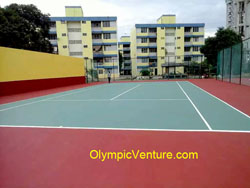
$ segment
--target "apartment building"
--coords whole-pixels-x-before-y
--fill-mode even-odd
[[[71,56],[85,59],[87,63],[88,69],[94,69],[98,71],[99,78],[106,78],[109,70],[112,74],[112,77],[119,77],[118,45],[117,38],[117,17],[85,17],[82,10],[81,6],[65,6],[66,17],[51,17],[50,40],[51,43],[54,47],[54,53],[67,56]]]
[[[131,75],[131,71],[132,69],[131,65],[130,46],[130,36],[123,36],[120,38],[120,42],[118,42],[119,55],[120,59],[120,74],[123,75]]]
[[[204,44],[204,31],[205,23],[176,23],[176,15],[162,15],[155,24],[136,24],[134,28],[131,33],[131,47],[132,69],[132,76],[138,76],[141,70],[145,69],[149,69],[153,75],[162,75],[166,73],[184,73],[184,66],[185,62],[200,62],[204,60],[203,54],[201,54],[200,49]]]
[[[244,40],[250,37],[250,0],[226,0],[227,10],[226,25],[233,30],[241,34]]]

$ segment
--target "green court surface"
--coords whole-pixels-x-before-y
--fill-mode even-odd
[[[65,127],[88,128],[99,128],[122,129],[176,130],[223,131],[238,131],[246,132],[250,131],[250,117],[198,87],[187,81],[177,82],[154,82],[122,83],[105,84],[44,96],[7,104],[0,105],[0,126],[27,126],[50,127]]]

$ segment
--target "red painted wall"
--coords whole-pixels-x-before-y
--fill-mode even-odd
[[[85,77],[83,76],[79,77],[57,78],[44,79],[32,80],[16,81],[4,82],[0,82],[0,96],[10,95],[28,92],[54,88],[58,87],[69,86],[69,85],[84,84],[85,82]]]

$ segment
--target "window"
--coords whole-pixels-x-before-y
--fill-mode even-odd
[[[177,49],[181,49],[181,47],[177,47]]]
[[[239,26],[239,32],[243,37],[244,35],[244,26]]]
[[[68,28],[68,32],[81,32],[81,28]]]
[[[193,32],[199,32],[199,27],[194,27],[193,30]]]
[[[51,22],[49,23],[51,28],[54,27],[56,27],[56,22]]]
[[[49,34],[49,40],[56,40],[57,39],[57,35],[55,34]]]
[[[175,33],[166,33],[166,36],[175,36]]]
[[[66,33],[62,33],[62,36],[66,36]]]
[[[70,56],[82,56],[82,52],[70,52]]]
[[[181,57],[179,56],[177,56],[177,59],[181,59]]]
[[[82,33],[83,36],[87,36],[87,33]]]
[[[184,32],[191,32],[191,27],[185,27],[184,30]]]
[[[163,40],[166,38],[162,37],[160,38]]]
[[[239,16],[239,23],[242,24],[244,23],[244,18],[243,13],[240,13]]]
[[[91,21],[91,26],[94,27],[101,27],[101,22],[100,21],[98,22],[93,21],[92,23]]]
[[[175,43],[166,43],[166,46],[175,46]]]
[[[104,21],[103,23],[103,27],[110,27],[110,21]]]
[[[177,37],[177,39],[181,39],[181,37]]]
[[[104,39],[111,39],[111,34],[109,33],[104,33],[103,36]]]
[[[110,51],[111,47],[111,45],[105,45],[104,47],[103,45],[104,51]]]
[[[197,51],[195,52],[199,51],[199,47],[195,46],[193,47],[193,51]]]
[[[83,47],[86,48],[88,48],[88,45],[84,45]]]
[[[147,53],[148,51],[148,49],[147,48],[143,48],[141,49],[142,53]]]
[[[82,24],[86,24],[86,21],[82,21]]]
[[[147,38],[142,38],[141,41],[141,43],[147,43]]]
[[[149,42],[152,43],[156,43],[157,41],[157,39],[155,38],[149,38]]]
[[[67,45],[63,45],[63,48],[67,48]]]
[[[156,33],[156,28],[149,28],[149,33]]]
[[[141,61],[143,63],[147,63],[148,62],[148,58],[142,58]]]
[[[157,52],[157,48],[149,48],[149,52],[152,53],[153,53]]]
[[[190,42],[191,40],[191,38],[189,37],[185,37],[184,41],[186,42]]]
[[[161,50],[165,50],[165,47],[161,47]]]
[[[239,3],[239,12],[243,12],[245,7],[244,1],[240,2]]]
[[[82,41],[80,40],[69,40],[69,44],[82,44]]]
[[[163,60],[166,58],[162,57],[160,58]]]
[[[101,34],[93,34],[92,37],[94,39],[102,39],[102,38]]]
[[[199,37],[194,37],[193,40],[193,42],[199,42]]]
[[[192,48],[188,47],[184,47],[184,51],[186,52],[190,52],[190,49]]]
[[[103,74],[103,70],[98,70],[99,75],[100,74]]]
[[[141,33],[147,33],[147,28],[141,28]]]

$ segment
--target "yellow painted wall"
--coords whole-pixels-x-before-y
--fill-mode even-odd
[[[157,27],[157,57],[158,55],[157,59],[158,65],[157,63],[158,74],[161,75],[162,73],[162,64],[166,63],[165,62],[166,51],[165,46],[166,41],[165,34],[165,28],[163,29],[160,28],[162,27]],[[164,47],[164,49],[161,48]],[[164,57],[163,59],[161,58]]]
[[[0,47],[0,82],[14,81],[21,80],[29,80],[51,78],[57,78],[76,77],[85,75],[84,68],[84,64],[83,59],[63,56],[45,53],[35,52],[26,50],[22,50],[10,48]]]
[[[137,76],[137,69],[136,56],[137,58],[136,53],[136,28],[133,28],[131,31],[131,48],[130,46],[131,50],[131,55],[132,71],[132,76]]]
[[[164,15],[160,17],[157,21],[158,24],[175,24],[176,22],[176,16],[170,16]]]
[[[102,31],[116,31],[118,29],[115,27],[102,27]]]
[[[178,63],[182,63],[184,59],[184,43],[185,45],[184,38],[184,27],[179,27],[181,28],[176,30],[176,55],[176,56],[180,56],[181,57],[180,59],[176,59],[177,64]],[[180,38],[181,39],[177,39],[179,36]],[[180,47],[180,49],[177,48]]]
[[[68,37],[67,25],[66,21],[65,24],[61,23],[61,21],[56,21],[57,34],[58,42],[58,47],[59,55],[69,56],[69,52]],[[66,33],[66,36],[62,36],[63,33]],[[68,46],[66,47],[68,48],[63,48],[64,45]]]
[[[83,17],[83,13],[82,8],[78,7],[80,8],[70,8],[66,7],[65,9],[65,13],[66,17]]]
[[[83,57],[88,57],[89,59],[93,59],[93,52],[92,39],[91,22],[92,21],[86,21],[86,22],[84,25],[82,22],[81,27],[81,29],[82,33],[86,33],[88,35],[84,36],[82,34],[82,43],[83,45],[87,45],[89,47],[87,48],[83,48]]]

